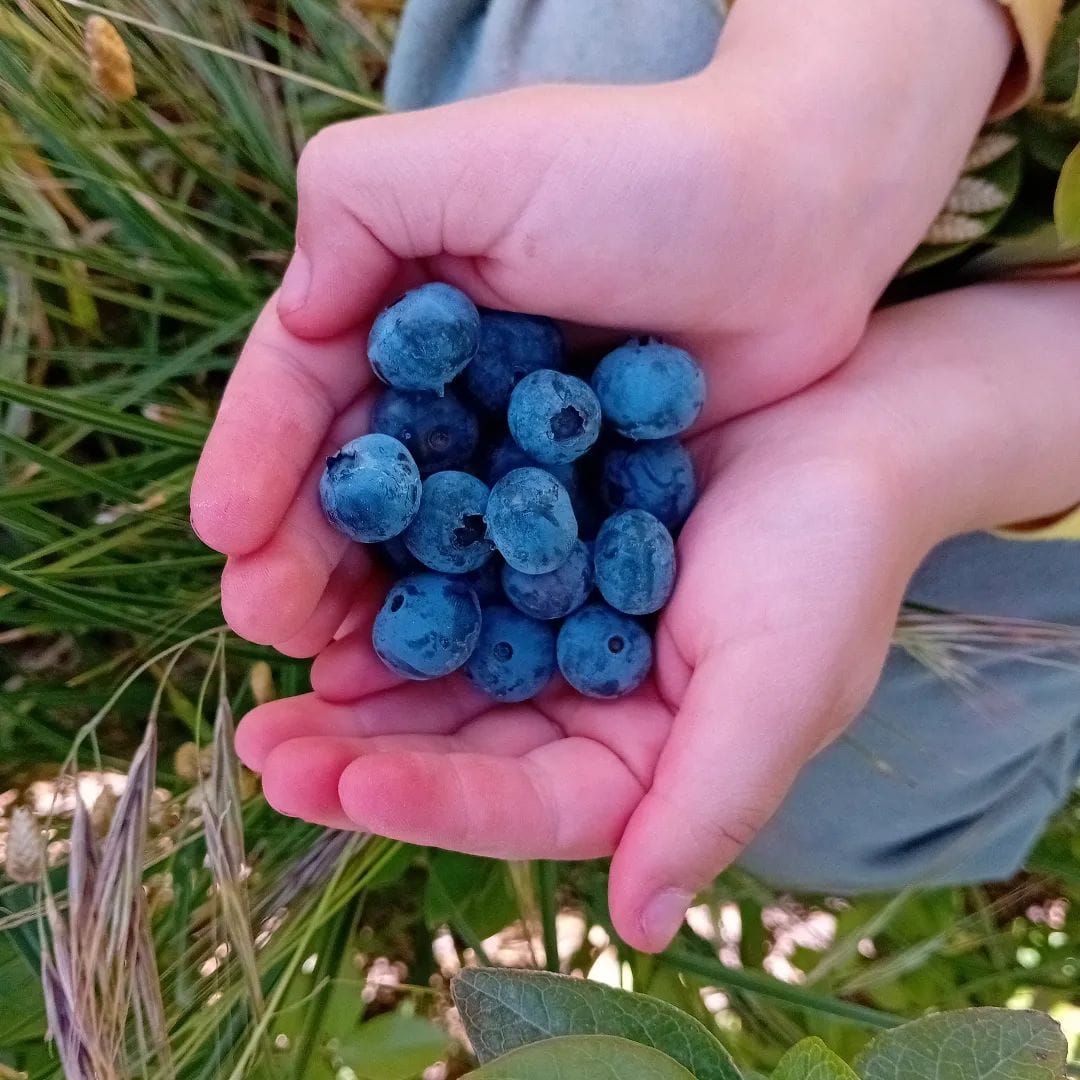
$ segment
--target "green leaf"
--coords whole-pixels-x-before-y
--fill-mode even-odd
[[[720,1042],[697,1020],[673,1006],[653,998],[547,972],[500,969],[466,969],[452,982],[452,994],[479,1061],[486,1062],[518,1047],[559,1036],[578,1035],[615,1035],[663,1052],[688,1069],[699,1080],[739,1080],[739,1072]]]
[[[412,1080],[441,1058],[447,1050],[449,1039],[445,1030],[429,1020],[402,1013],[387,1013],[362,1024],[357,1033],[341,1041],[337,1055],[362,1080]]]
[[[432,852],[429,864],[429,875],[424,899],[425,919],[430,928],[447,923],[459,931],[466,928],[483,940],[514,922],[520,916],[505,864],[501,861],[445,851]]]
[[[1054,219],[1060,240],[1065,245],[1073,245],[1080,244],[1080,144],[1072,152],[1064,163],[1057,185],[1054,203]]]
[[[879,1035],[855,1065],[865,1080],[1016,1080],[1059,1080],[1064,1075],[1067,1043],[1058,1025],[1043,1013],[991,1008],[978,1008],[939,1014],[921,1019]]]
[[[579,1080],[586,1077],[590,1080],[694,1080],[694,1075],[669,1057],[652,1048],[617,1037],[601,1035],[586,1036],[565,1036],[522,1047],[470,1074],[479,1080]]]
[[[1080,73],[1080,8],[1076,8],[1060,20],[1049,48],[1044,71],[1044,90],[1049,101],[1063,101],[1069,99],[1076,90]]]
[[[858,1075],[819,1038],[806,1038],[787,1051],[781,1059],[772,1075],[771,1080],[859,1080]]]

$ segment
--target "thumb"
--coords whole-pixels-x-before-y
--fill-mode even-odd
[[[558,90],[528,90],[419,112],[359,119],[328,126],[310,140],[300,158],[297,177],[299,207],[295,249],[280,290],[277,313],[288,330],[304,338],[331,337],[371,317],[384,298],[401,260],[432,260],[431,272],[462,287],[480,304],[498,304],[502,298],[487,280],[483,263],[528,204],[555,152],[550,133],[551,107],[544,99]]]

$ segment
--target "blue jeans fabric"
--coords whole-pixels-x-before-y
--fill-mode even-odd
[[[1002,649],[968,660],[970,680],[962,689],[894,647],[873,700],[845,736],[810,762],[774,818],[740,860],[746,869],[777,886],[807,891],[853,893],[922,884],[951,884],[1008,878],[1018,869],[1052,813],[1065,801],[1080,774],[1080,670],[1032,663]],[[711,0],[411,0],[403,15],[386,88],[388,102],[394,109],[413,109],[538,82],[656,82],[686,76],[709,62],[723,21]],[[933,552],[910,584],[909,601],[951,612],[1080,623],[1080,542],[1020,543],[979,534],[953,539]]]

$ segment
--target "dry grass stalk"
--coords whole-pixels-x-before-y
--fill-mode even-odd
[[[127,1075],[132,1041],[140,1061],[156,1055],[166,1075],[170,1075],[164,1006],[152,947],[147,902],[142,879],[156,759],[156,725],[152,720],[131,765],[128,780],[103,842],[96,839],[89,814],[81,799],[77,799],[73,818],[68,873],[68,905],[65,919],[46,886],[45,917],[50,937],[43,952],[43,980],[50,1033],[67,1076],[76,1080],[114,1080]]]
[[[98,90],[111,101],[121,103],[129,100],[135,96],[136,88],[131,57],[123,40],[113,24],[103,16],[91,15],[87,20],[85,30],[85,46],[90,65],[91,77]]]
[[[13,812],[7,837],[4,868],[7,875],[12,881],[25,884],[39,882],[44,866],[44,841],[39,823],[32,811],[26,807],[16,807]]]
[[[202,783],[203,823],[209,865],[213,876],[225,934],[232,952],[241,966],[252,999],[255,1016],[262,1014],[264,1005],[247,889],[239,762],[234,749],[235,730],[230,707],[222,685],[218,703],[213,738],[209,778]]]

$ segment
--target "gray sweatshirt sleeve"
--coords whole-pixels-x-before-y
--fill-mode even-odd
[[[691,74],[706,66],[714,50],[723,19],[714,0],[410,0],[403,14],[386,85],[386,102],[394,110],[416,109],[523,85],[550,82],[640,83],[666,81]]]

